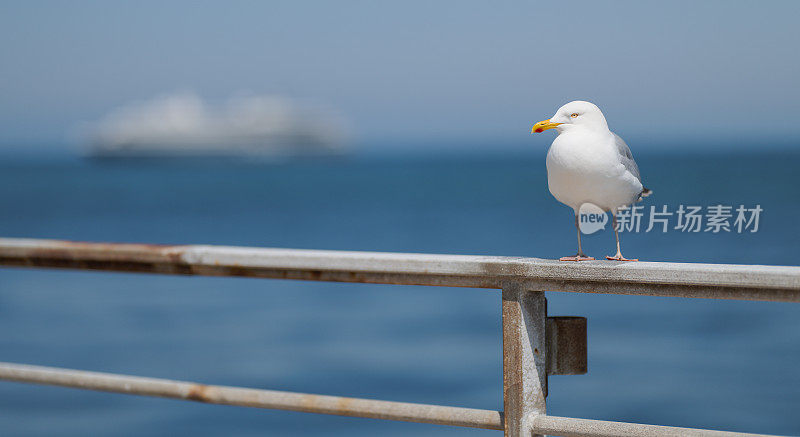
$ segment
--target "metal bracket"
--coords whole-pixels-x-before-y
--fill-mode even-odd
[[[587,373],[587,319],[583,317],[560,316],[558,317],[547,317],[546,324],[546,369],[548,375],[578,375]]]

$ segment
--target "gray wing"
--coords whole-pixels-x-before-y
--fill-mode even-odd
[[[638,167],[636,163],[628,146],[621,137],[614,133],[616,147],[618,152],[619,158],[628,171],[634,175],[641,183],[641,179]]]

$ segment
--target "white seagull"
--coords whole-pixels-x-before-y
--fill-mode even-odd
[[[615,256],[606,256],[608,260],[627,261],[637,261],[622,257],[617,228],[617,209],[630,205],[651,194],[651,190],[643,187],[637,165],[627,144],[617,135],[609,130],[605,117],[596,105],[585,101],[573,101],[559,108],[552,118],[535,123],[530,133],[537,133],[554,128],[559,132],[548,152],[546,161],[549,190],[558,201],[574,209],[578,240],[578,252],[575,256],[559,258],[563,261],[582,261],[595,259],[585,255],[582,250],[579,223],[579,210],[583,204],[589,203],[612,213],[617,248]]]

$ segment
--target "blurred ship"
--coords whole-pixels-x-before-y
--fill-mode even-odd
[[[89,126],[87,156],[95,158],[210,157],[285,158],[303,156],[338,155],[346,152],[346,131],[343,120],[332,111],[320,107],[304,106],[288,99],[270,96],[253,96],[233,98],[219,108],[211,108],[196,95],[188,93],[162,97],[116,109],[101,120]]]

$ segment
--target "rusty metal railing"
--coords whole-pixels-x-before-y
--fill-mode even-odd
[[[551,374],[577,374],[586,372],[586,322],[581,317],[547,317],[544,291],[595,293],[800,302],[800,267],[662,263],[615,263],[606,261],[567,263],[531,258],[267,249],[213,246],[168,246],[133,244],[93,243],[0,238],[0,265],[16,267],[39,267],[189,275],[236,276],[350,282],[488,288],[502,289],[504,410],[496,411],[208,385],[186,382],[7,363],[0,363],[0,380],[16,381],[211,403],[503,430],[510,436],[545,434],[569,436],[729,436],[750,434],[560,417],[546,415],[547,376]]]

